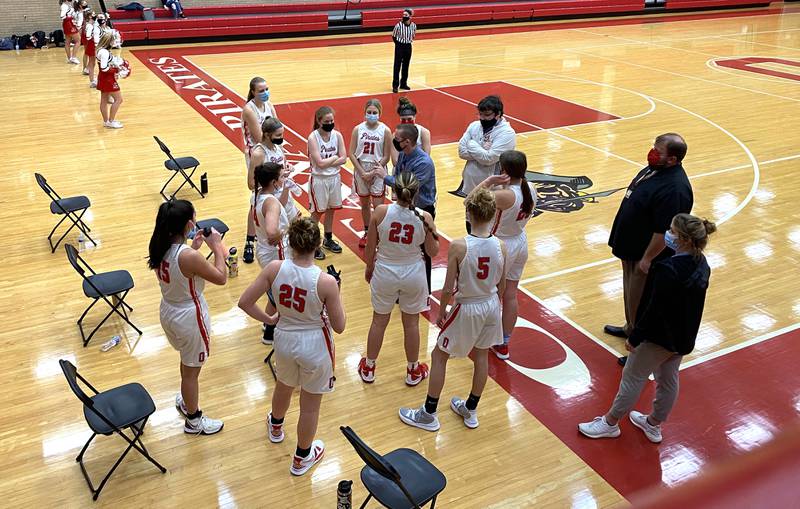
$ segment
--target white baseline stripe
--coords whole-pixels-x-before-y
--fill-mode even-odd
[[[800,322],[795,324],[782,328],[760,336],[741,342],[737,344],[693,359],[680,365],[680,370],[684,370],[689,368],[751,346],[755,344],[760,343],[781,335],[795,330],[800,329]]]

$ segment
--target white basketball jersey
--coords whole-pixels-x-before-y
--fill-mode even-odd
[[[357,134],[357,145],[355,153],[359,161],[370,163],[378,163],[383,157],[383,153],[384,141],[386,126],[380,121],[374,129],[370,129],[366,121],[359,124]],[[369,170],[369,168],[364,169]]]
[[[286,211],[279,201],[277,197],[270,193],[260,193],[257,197],[254,209],[254,221],[256,228],[256,232],[257,242],[260,250],[270,253],[274,252],[273,259],[284,259],[287,251],[288,243],[288,238],[286,234],[288,227],[288,217]],[[278,203],[280,210],[278,229],[282,232],[281,244],[277,245],[270,245],[266,231],[266,219],[263,212],[263,205],[267,199],[274,199]]]
[[[459,266],[459,271],[455,296],[457,302],[464,303],[482,302],[490,299],[497,291],[497,286],[502,276],[503,258],[500,240],[494,236],[483,238],[469,235],[465,237],[466,247],[466,253]]]
[[[333,130],[330,134],[329,141],[325,142],[320,135],[318,130],[314,130],[311,136],[315,136],[319,149],[321,159],[326,159],[332,156],[338,156],[338,134],[336,130]],[[315,166],[312,161],[311,170],[311,174],[319,176],[329,176],[338,175],[340,172],[340,167],[336,166],[322,169]]]
[[[416,263],[422,259],[422,251],[420,247],[424,242],[426,237],[426,232],[423,222],[413,211],[392,202],[388,207],[385,217],[377,227],[379,240],[377,251],[377,260],[385,263],[397,265],[406,265]]]
[[[419,124],[415,124],[418,130],[417,145],[421,147],[420,148],[422,147],[422,139],[421,135],[422,131],[422,126]]]
[[[502,238],[508,238],[518,236],[525,232],[525,227],[530,219],[531,215],[523,213],[521,209],[522,203],[522,192],[520,186],[510,186],[509,188],[514,192],[515,196],[514,204],[509,209],[497,211],[495,222],[492,229],[492,233]],[[534,188],[529,183],[525,181],[520,185],[528,185],[530,189],[533,201],[534,208],[536,204]]]
[[[180,306],[194,305],[203,308],[207,307],[204,297],[202,293],[205,285],[205,280],[197,276],[188,278],[182,273],[178,262],[179,254],[185,249],[192,249],[186,244],[173,244],[166,253],[160,265],[155,271],[160,284],[163,301],[173,305]]]
[[[260,111],[252,99],[246,103],[244,108],[249,109],[256,113],[256,118],[259,126],[261,126],[265,119],[271,116],[271,110],[268,104],[265,102],[263,109]],[[246,150],[252,149],[260,140],[253,139],[252,133],[250,133],[247,124],[244,119],[244,109],[242,115],[242,128],[244,141]]]
[[[274,145],[274,149],[270,149],[265,145],[261,143],[256,143],[252,148],[252,152],[255,153],[255,151],[260,150],[264,152],[265,154],[264,162],[270,162],[278,164],[283,167],[285,164],[285,158],[283,148],[279,145]]]
[[[273,297],[280,317],[276,328],[283,330],[305,330],[326,327],[322,315],[324,306],[319,297],[317,287],[321,269],[315,265],[308,267],[301,267],[295,264],[290,260],[284,260],[271,286]]]

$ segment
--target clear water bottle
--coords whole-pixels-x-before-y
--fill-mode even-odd
[[[228,267],[228,277],[232,278],[238,276],[238,256],[236,247],[231,247],[227,258],[226,263]]]
[[[352,509],[352,481],[347,480],[343,480],[338,483],[337,492],[337,509]]]

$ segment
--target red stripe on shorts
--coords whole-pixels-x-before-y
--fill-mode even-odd
[[[193,278],[188,278],[190,293],[195,306],[196,318],[198,325],[205,347],[207,357],[210,356],[209,337],[204,323],[200,304],[194,286]]]

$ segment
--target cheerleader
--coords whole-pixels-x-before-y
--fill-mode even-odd
[[[114,37],[113,33],[107,31],[101,36],[97,47],[96,56],[99,66],[99,73],[96,87],[101,92],[100,105],[100,109],[104,123],[104,127],[118,129],[123,127],[122,123],[115,120],[118,111],[123,101],[121,91],[116,79],[116,74],[119,70],[114,62],[114,58],[110,50],[113,43]],[[113,99],[113,103],[109,105],[109,99]]]
[[[96,50],[96,43],[94,35],[97,27],[97,16],[95,12],[90,12],[85,17],[85,24],[83,32],[85,40],[84,51],[84,67],[83,74],[89,76],[90,88],[96,88],[97,84],[95,72]]]
[[[87,58],[85,54],[86,37],[85,34],[85,23],[89,9],[86,0],[80,0],[74,8],[75,12],[74,16],[75,26],[78,32],[80,46],[84,47],[84,54],[81,62],[83,65],[82,70],[85,70]],[[77,54],[78,49],[76,45],[74,52]]]
[[[293,256],[291,260],[271,261],[256,280],[242,295],[238,303],[239,307],[256,320],[276,324],[275,337],[276,374],[277,380],[272,399],[272,407],[267,417],[268,437],[273,444],[284,441],[284,422],[295,387],[300,387],[300,412],[297,428],[297,444],[290,471],[293,475],[302,475],[321,460],[325,449],[322,440],[315,439],[322,396],[334,390],[335,351],[330,328],[340,334],[344,331],[346,321],[337,279],[321,271],[314,263],[314,254],[320,245],[319,227],[310,218],[298,218],[289,225],[288,237]],[[265,312],[256,302],[268,291],[276,297],[276,304],[269,303]]]
[[[65,37],[65,51],[67,58],[67,62],[73,64],[81,64],[75,54],[80,43],[80,36],[78,27],[76,25],[77,15],[77,11],[80,7],[79,2],[71,0],[60,0],[60,17],[62,21],[62,27]]]
[[[400,123],[405,124],[414,124],[418,130],[418,136],[416,145],[421,147],[423,151],[430,155],[431,151],[431,137],[430,132],[427,128],[416,123],[417,107],[406,97],[404,96],[399,98],[397,112],[400,118]],[[398,157],[398,151],[392,146],[391,157],[393,166],[396,165]]]
[[[244,152],[247,170],[251,171],[250,158],[252,149],[262,138],[261,126],[268,117],[277,117],[274,107],[270,101],[270,92],[265,80],[260,77],[253,77],[250,82],[247,100],[242,113],[242,131],[244,143]],[[247,219],[247,230],[246,241],[243,253],[243,261],[248,264],[254,261],[255,226],[253,222],[253,204],[251,201]]]
[[[309,186],[311,218],[316,224],[324,214],[324,239],[321,246],[332,253],[342,253],[342,248],[332,237],[332,230],[335,210],[341,209],[342,205],[341,174],[341,166],[346,162],[347,158],[343,137],[338,131],[334,130],[334,109],[323,105],[315,112],[314,121],[314,129],[308,137],[308,155],[311,165],[311,174]],[[316,250],[315,259],[321,260],[325,259],[325,255],[320,248]]]
[[[181,391],[176,396],[175,408],[185,418],[184,433],[210,435],[222,430],[224,422],[206,417],[199,407],[199,373],[210,354],[209,343],[210,317],[203,291],[206,281],[223,286],[227,280],[227,268],[225,264],[226,249],[222,242],[220,233],[213,229],[209,238],[197,230],[194,206],[187,200],[171,200],[160,204],[155,226],[149,245],[148,267],[155,271],[161,290],[160,321],[169,342],[180,353]],[[208,262],[198,250],[203,243],[207,244],[214,254],[214,264]],[[191,246],[186,245],[187,238],[192,240]]]
[[[467,399],[452,397],[450,407],[471,430],[479,426],[476,409],[488,378],[488,349],[500,343],[501,325],[500,301],[497,295],[503,293],[504,275],[506,264],[506,250],[503,242],[491,234],[491,225],[496,213],[495,197],[487,189],[477,189],[465,199],[466,210],[472,225],[472,232],[467,237],[455,240],[451,243],[448,253],[448,266],[441,298],[437,323],[440,333],[431,356],[431,369],[427,395],[424,405],[418,409],[404,408],[399,409],[399,417],[404,423],[429,431],[437,431],[440,426],[437,414],[437,407],[444,384],[447,362],[450,357],[467,357],[471,353],[474,367],[471,391]],[[455,304],[448,314],[445,309],[454,295]]]
[[[385,174],[385,168],[390,158],[392,134],[388,127],[378,120],[383,110],[379,99],[371,99],[366,102],[365,113],[365,121],[355,127],[351,137],[348,155],[354,166],[355,173],[353,181],[355,190],[359,197],[364,228],[364,234],[359,241],[359,248],[365,248],[367,240],[367,232],[370,222],[371,210],[383,203],[385,192],[383,178]]]
[[[505,279],[505,290],[501,293],[503,305],[502,315],[503,331],[503,344],[491,347],[497,358],[504,360],[509,358],[509,342],[517,320],[518,311],[517,290],[518,284],[528,257],[528,242],[525,228],[533,213],[536,204],[535,191],[525,177],[527,166],[526,156],[522,151],[510,150],[502,153],[499,159],[501,174],[490,176],[478,185],[478,187],[491,188],[495,186],[503,186],[494,190],[497,206],[497,215],[491,232],[503,241],[508,251],[508,267]]]
[[[273,162],[265,162],[254,169],[255,197],[254,221],[256,228],[256,236],[257,240],[255,253],[259,266],[263,269],[270,262],[274,260],[282,260],[286,258],[288,244],[286,237],[289,222],[287,214],[285,209],[276,196],[283,171],[283,165]],[[273,342],[275,325],[264,323],[262,343],[270,346]]]
[[[358,374],[365,383],[373,383],[375,376],[375,365],[395,303],[399,303],[402,319],[407,367],[406,385],[415,386],[428,376],[428,365],[419,362],[419,313],[429,310],[429,295],[421,245],[430,256],[436,256],[439,248],[438,236],[431,215],[414,207],[414,199],[419,189],[419,182],[412,172],[401,172],[395,179],[393,188],[398,202],[377,207],[372,214],[366,249],[366,263],[365,278],[370,285],[374,313],[368,336],[366,356],[361,358],[358,368]]]
[[[254,170],[257,166],[266,162],[278,163],[283,169],[280,180],[276,185],[276,196],[284,207],[289,221],[293,220],[300,214],[291,195],[300,195],[302,191],[289,177],[294,167],[286,160],[282,145],[284,141],[284,126],[277,117],[268,117],[263,122],[261,126],[262,137],[261,142],[252,147],[248,172],[248,187],[254,190]]]

